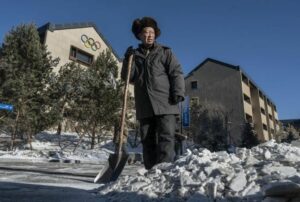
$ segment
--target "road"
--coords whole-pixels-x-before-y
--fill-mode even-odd
[[[83,202],[104,201],[96,194],[98,188],[104,185],[92,183],[94,178],[98,172],[103,166],[103,164],[73,163],[61,163],[37,162],[14,160],[0,160],[0,202],[54,202],[52,201],[59,202],[61,201],[66,202]],[[132,175],[142,165],[126,165],[121,175]]]

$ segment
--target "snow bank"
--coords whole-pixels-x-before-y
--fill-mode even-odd
[[[237,148],[236,152],[229,154],[223,151],[214,153],[206,149],[198,149],[188,150],[187,153],[173,164],[165,163],[160,164],[148,171],[141,169],[137,171],[137,175],[133,176],[122,176],[115,182],[100,187],[99,191],[99,195],[109,201],[196,201],[240,201],[244,200],[251,201],[274,201],[290,199],[294,198],[294,201],[300,201],[300,148],[292,146],[288,144],[278,144],[273,141],[269,141],[251,149]]]

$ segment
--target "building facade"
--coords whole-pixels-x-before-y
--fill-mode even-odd
[[[119,79],[122,65],[122,60],[117,54],[105,38],[94,23],[80,23],[60,24],[56,24],[48,23],[38,28],[40,39],[43,44],[47,46],[47,50],[52,54],[50,55],[54,58],[59,57],[60,59],[59,63],[53,71],[58,72],[61,66],[65,64],[70,62],[74,62],[78,63],[84,67],[89,67],[101,52],[108,50],[112,51],[112,55],[116,61],[119,69],[118,74]],[[133,95],[133,87],[129,85],[129,90],[132,97]]]
[[[272,139],[279,129],[278,115],[275,103],[271,100],[251,78],[239,67],[209,58],[208,58],[194,69],[185,77],[186,87],[186,92],[192,102],[203,103],[210,103],[220,105],[225,109],[228,116],[228,123],[227,123],[230,144],[240,145],[242,140],[245,126],[248,122],[252,125],[258,136],[259,141],[262,142]]]
[[[107,49],[111,50],[113,56],[118,63],[119,68],[121,65],[121,60],[113,49],[103,36],[99,31],[95,24],[91,23],[84,23],[62,24],[56,24],[48,23],[38,28],[39,35],[42,43],[46,45],[48,50],[54,58],[59,56],[60,60],[60,63],[54,71],[57,72],[60,66],[73,61],[87,67],[91,65],[92,63],[101,52]]]

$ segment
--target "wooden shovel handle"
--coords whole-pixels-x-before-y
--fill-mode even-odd
[[[127,74],[125,86],[124,90],[123,103],[122,111],[121,116],[121,123],[119,137],[118,153],[120,154],[121,153],[124,137],[124,128],[125,118],[127,106],[127,101],[128,89],[130,77],[131,70],[133,58],[133,55],[130,55],[128,61]]]

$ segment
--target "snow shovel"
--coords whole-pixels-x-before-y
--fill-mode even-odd
[[[121,121],[119,137],[119,143],[114,146],[118,146],[117,150],[114,154],[110,154],[108,161],[104,167],[98,174],[94,179],[94,183],[106,183],[117,180],[117,179],[121,173],[125,165],[128,160],[129,156],[122,148],[124,139],[124,127],[125,119],[127,104],[127,98],[129,81],[132,63],[133,57],[133,55],[130,55],[128,63],[128,71],[124,90],[123,103],[122,111],[121,116]]]

